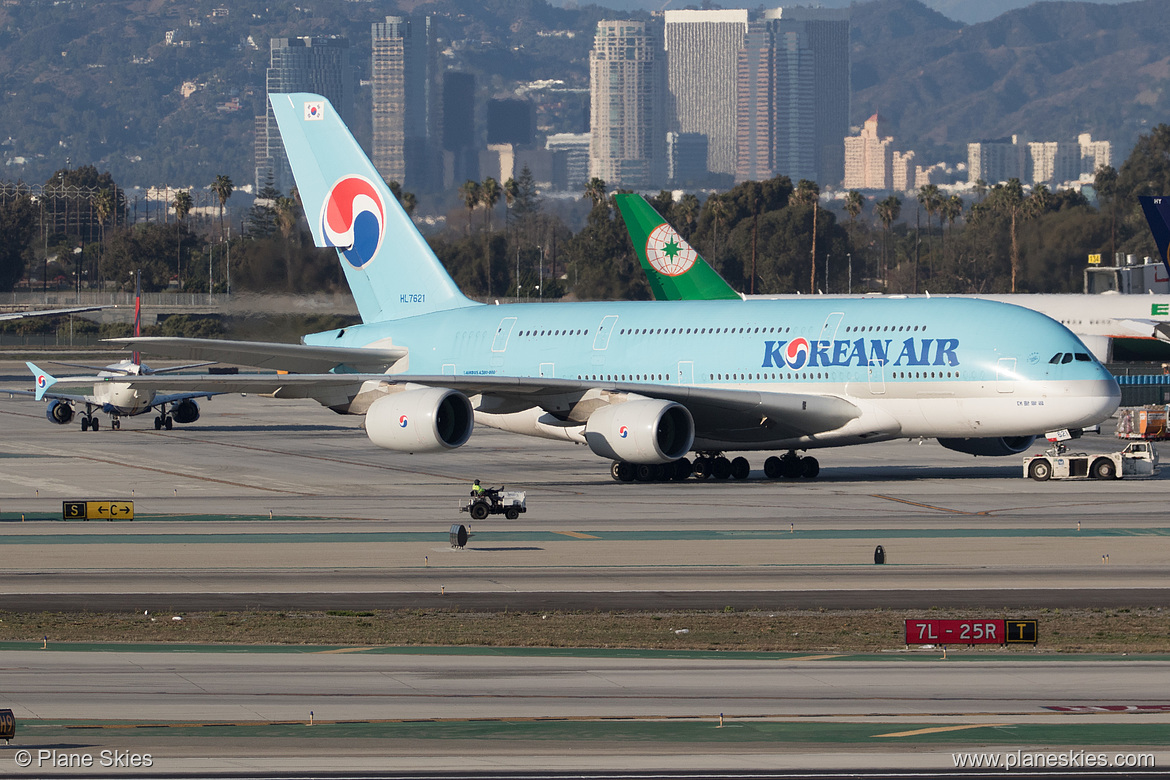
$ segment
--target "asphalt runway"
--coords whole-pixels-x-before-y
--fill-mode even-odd
[[[1168,757],[1170,709],[1160,695],[1170,684],[1170,662],[1037,658],[959,660],[901,654],[887,657],[806,656],[740,657],[587,654],[379,652],[370,648],[309,652],[242,651],[136,652],[107,648],[105,652],[7,651],[4,656],[4,698],[21,724],[16,748],[0,749],[0,773],[9,774],[18,748],[99,755],[102,749],[149,755],[158,774],[277,773],[311,774],[331,770],[516,770],[623,769],[754,771],[809,767],[954,769],[954,752],[1010,753],[1021,744],[1036,752],[1084,751],[1161,763]]]
[[[749,455],[756,470],[746,482],[619,484],[609,479],[608,464],[582,447],[480,430],[456,452],[413,456],[379,450],[368,442],[357,418],[336,416],[313,403],[232,396],[206,402],[198,423],[156,433],[149,417],[125,419],[121,431],[52,425],[34,400],[0,398],[0,543],[5,551],[0,610],[366,609],[370,608],[587,609],[1041,607],[1164,605],[1170,595],[1170,479],[1034,483],[1021,477],[1020,459],[978,460],[926,442],[897,442],[818,452],[823,471],[817,481],[771,482],[761,476],[762,455]],[[13,771],[12,749],[156,751],[159,772],[260,774],[341,771],[497,771],[613,770],[950,769],[954,749],[1123,750],[1143,745],[1163,757],[1168,660],[1067,659],[1021,654],[968,660],[902,652],[880,657],[620,657],[598,653],[385,653],[364,648],[146,652],[59,644],[48,652],[7,647],[0,656],[0,706],[14,706],[23,725],[16,746],[0,750],[0,774]],[[475,478],[528,491],[528,512],[519,519],[476,522],[466,549],[451,549],[447,535]],[[134,500],[134,522],[62,521],[63,500]],[[1079,441],[1090,452],[1121,448],[1118,440],[1104,434]],[[886,565],[872,563],[878,543],[888,552]]]

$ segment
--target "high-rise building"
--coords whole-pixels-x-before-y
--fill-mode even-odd
[[[776,35],[784,39],[783,53],[788,82],[802,93],[801,101],[807,93],[812,95],[812,151],[815,174],[811,177],[823,185],[835,185],[842,180],[844,166],[841,141],[849,132],[851,84],[850,10],[791,7],[764,11],[763,20],[774,22]],[[782,124],[791,123],[785,132],[790,139],[805,133],[802,115],[790,108],[778,121]],[[811,67],[795,59],[798,52],[811,57]],[[811,80],[811,89],[801,86],[806,80]],[[798,34],[799,42],[788,37],[792,33]]]
[[[448,71],[443,74],[442,103],[442,147],[444,151],[444,176],[443,189],[448,189],[467,180],[479,180],[476,125],[475,76],[470,73]]]
[[[1107,141],[1093,141],[1090,134],[1079,134],[1076,142],[1042,141],[1027,141],[1018,136],[968,144],[968,182],[981,180],[990,185],[1016,178],[1025,183],[1053,186],[1092,177],[1101,165],[1111,165],[1111,143]]]
[[[535,106],[531,101],[516,98],[499,98],[489,100],[487,104],[487,144],[512,144],[518,146],[531,146],[535,140],[536,127]]]
[[[885,121],[876,113],[865,122],[859,135],[844,138],[844,169],[843,186],[847,189],[891,190],[893,184],[893,138],[889,136],[881,137],[881,124]]]
[[[615,20],[599,22],[590,56],[591,114],[590,176],[601,178],[611,185],[635,188],[649,188],[665,180],[665,82],[660,29],[654,22]]]
[[[707,163],[709,156],[709,142],[707,137],[700,133],[685,133],[669,132],[666,139],[667,169],[667,181],[672,186],[693,186],[701,184],[709,178]]]
[[[922,168],[915,164],[916,155],[914,151],[904,152],[893,151],[892,156],[892,189],[901,192],[914,192],[918,186],[917,174]]]
[[[1081,174],[1095,174],[1098,168],[1112,165],[1112,145],[1110,141],[1092,141],[1091,134],[1085,133],[1078,135],[1078,143],[1081,155]]]
[[[977,142],[968,144],[968,181],[974,183],[981,180],[989,185],[1015,178],[1027,182],[1030,177],[1027,162],[1028,144],[1020,136],[1014,136]]]
[[[553,188],[564,191],[582,191],[589,177],[589,163],[590,133],[561,133],[549,135],[546,140],[545,148],[554,154],[554,163]]]
[[[666,11],[664,15],[664,40],[670,108],[668,115],[670,129],[682,134],[703,134],[707,139],[707,159],[705,165],[710,172],[735,174],[736,170],[737,136],[736,129],[737,103],[735,91],[727,87],[736,82],[739,59],[748,25],[747,9],[691,10]]]
[[[349,42],[346,38],[337,36],[316,36],[312,37],[276,38],[270,39],[270,63],[266,73],[266,93],[313,92],[325,96],[347,122],[351,121],[355,74],[350,62]],[[258,137],[255,146],[255,183],[258,190],[270,181],[282,192],[289,193],[294,183],[272,109],[268,105],[265,117],[257,117],[256,130],[259,135],[263,118],[263,138]]]
[[[432,16],[413,18],[387,16],[386,21],[372,24],[373,57],[372,62],[372,120],[373,126],[372,161],[384,179],[398,181],[406,190],[431,191],[441,186],[435,175],[440,169],[437,150],[440,121],[440,104],[437,86],[437,50]]]

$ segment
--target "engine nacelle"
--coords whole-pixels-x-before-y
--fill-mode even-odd
[[[51,422],[64,425],[69,423],[73,420],[74,414],[72,406],[67,402],[59,400],[51,400],[47,406],[46,413],[47,419]]]
[[[193,399],[186,399],[172,406],[170,414],[174,421],[181,424],[185,424],[192,423],[198,420],[200,415],[198,404]]]
[[[1013,437],[967,438],[938,438],[939,444],[948,449],[976,456],[1001,456],[1018,455],[1030,447],[1037,437],[1033,436]]]
[[[454,449],[466,443],[472,433],[474,416],[471,404],[466,395],[442,387],[403,391],[385,396],[372,402],[365,416],[365,426],[368,437],[377,446],[396,451],[411,452],[427,452]]]
[[[585,426],[585,438],[592,451],[599,456],[639,464],[654,464],[670,462],[687,455],[694,441],[694,424],[692,416],[684,406],[670,401],[645,399],[628,401],[600,408],[590,415]]]

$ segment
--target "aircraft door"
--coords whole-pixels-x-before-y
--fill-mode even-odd
[[[1016,373],[1017,358],[999,358],[997,363],[996,382],[996,388],[998,393],[1014,393],[1018,377]]]
[[[596,334],[593,349],[600,351],[607,349],[610,337],[618,319],[618,315],[608,315],[602,319]]]
[[[501,321],[496,331],[491,349],[492,352],[505,352],[509,338],[517,319],[516,317],[505,317]]]
[[[677,376],[677,381],[679,385],[694,385],[694,366],[693,361],[681,361],[678,363]]]
[[[868,381],[871,394],[878,395],[885,393],[884,360],[880,358],[871,358],[868,367]]]
[[[844,312],[832,312],[826,319],[817,340],[822,342],[831,341],[835,339],[838,330],[844,316]]]
[[[555,377],[555,367],[554,363],[541,363],[539,367],[539,376],[543,378],[550,378]]]

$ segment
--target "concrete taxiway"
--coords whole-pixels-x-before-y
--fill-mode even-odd
[[[608,463],[582,447],[478,429],[468,445],[451,453],[409,455],[376,449],[361,432],[361,418],[337,416],[311,403],[225,395],[205,403],[198,423],[155,432],[148,417],[125,419],[121,431],[86,432],[46,421],[42,404],[23,399],[0,399],[5,435],[0,448],[0,540],[13,551],[0,603],[2,609],[282,608],[383,608],[411,606],[536,609],[742,607],[1110,606],[1163,604],[1170,595],[1170,479],[1036,483],[1021,477],[1020,458],[977,459],[943,449],[934,442],[898,442],[820,451],[823,473],[816,481],[770,482],[757,470],[748,481],[618,484],[608,476]],[[458,511],[472,478],[527,490],[529,512],[516,521],[492,518],[475,524]],[[134,522],[61,521],[63,500],[134,500]],[[464,550],[451,549],[447,533],[453,522],[471,525],[472,538]],[[1076,443],[1097,452],[1121,447],[1113,436],[1099,434]],[[881,544],[887,564],[873,565],[874,548]]]
[[[156,432],[149,417],[126,419],[120,431],[52,425],[36,401],[0,398],[0,541],[6,551],[0,609],[388,608],[398,606],[559,609],[841,606],[1111,606],[1166,603],[1170,578],[1170,479],[1037,484],[1021,477],[1020,459],[976,460],[929,443],[898,442],[818,453],[823,469],[818,481],[768,482],[757,470],[747,482],[616,484],[608,476],[608,463],[581,447],[480,430],[457,452],[411,456],[379,450],[368,443],[357,418],[337,417],[312,403],[231,396],[210,400],[197,424]],[[583,651],[425,653],[381,648],[193,648],[180,652],[56,644],[48,650],[2,647],[2,706],[13,706],[21,723],[17,745],[0,751],[0,774],[14,771],[16,749],[155,751],[157,772],[289,771],[384,769],[474,769],[896,767],[950,768],[952,748],[1071,750],[1103,745],[1112,756],[1137,746],[1162,751],[1169,661],[983,657],[977,662],[902,652],[878,657],[652,653],[639,656]],[[475,478],[528,491],[529,512],[520,519],[476,522],[466,549],[450,548],[449,525],[469,522],[458,510]],[[62,521],[63,500],[134,500],[134,522]],[[1081,440],[1087,450],[1120,448],[1105,435]],[[887,551],[887,564],[872,562],[878,543]],[[1076,705],[1075,714],[1045,708]]]

